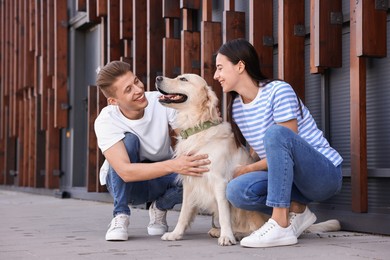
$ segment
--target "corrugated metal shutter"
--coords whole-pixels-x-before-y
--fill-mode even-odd
[[[384,172],[387,177],[390,177],[390,162],[389,158],[390,144],[390,82],[390,55],[388,54],[386,58],[382,58],[378,59],[372,58],[367,59],[367,111],[367,158],[368,168],[372,169],[384,168],[388,170]],[[387,29],[387,50],[390,51],[390,28],[388,22]]]
[[[305,104],[314,118],[319,128],[322,129],[321,122],[322,122],[321,117],[321,74],[310,74],[310,41],[306,39],[305,50]]]
[[[329,69],[329,88],[330,123],[330,135],[328,139],[332,147],[333,147],[340,153],[344,160],[343,163],[343,168],[350,168],[350,74],[349,70],[350,58],[349,47],[350,43],[349,30],[347,32],[343,32],[342,39],[342,68]]]

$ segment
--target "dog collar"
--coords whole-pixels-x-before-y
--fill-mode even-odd
[[[190,136],[207,129],[213,126],[215,126],[219,124],[219,122],[207,121],[202,124],[198,126],[192,127],[194,128],[189,128],[180,132],[180,134],[183,139],[187,139]]]

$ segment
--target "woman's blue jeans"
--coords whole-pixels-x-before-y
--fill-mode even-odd
[[[341,190],[342,182],[342,176],[341,165],[336,166],[322,154],[317,151],[308,143],[298,135],[288,128],[278,125],[273,125],[267,131],[264,138],[264,143],[268,167],[268,171],[261,171],[251,172],[240,176],[232,180],[228,184],[226,193],[228,199],[235,207],[255,211],[261,211],[268,214],[272,213],[272,209],[267,207],[289,208],[291,201],[306,204],[312,201],[322,201],[329,198]]]
[[[114,169],[110,166],[106,181],[107,188],[114,200],[114,206],[113,215],[115,216],[121,213],[130,215],[130,211],[129,204],[135,205],[144,204],[144,203],[156,201],[156,207],[161,210],[165,210],[172,209],[177,204],[182,203],[182,185],[176,181],[177,174],[174,173],[154,179],[145,181],[129,182],[124,182],[120,176],[116,173]],[[126,133],[123,141],[131,162],[134,163],[140,162],[139,155],[140,143],[138,137],[131,133]]]

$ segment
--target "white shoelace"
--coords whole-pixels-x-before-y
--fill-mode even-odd
[[[255,231],[251,234],[251,236],[253,235],[259,237],[263,236],[269,232],[269,231],[275,227],[276,226],[272,223],[268,222],[266,222],[261,228]]]
[[[127,218],[125,217],[116,217],[115,216],[114,221],[112,221],[109,225],[110,228],[112,223],[113,224],[112,228],[114,229],[121,228],[125,228],[126,226],[126,222]]]

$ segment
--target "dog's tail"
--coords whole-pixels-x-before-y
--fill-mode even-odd
[[[329,220],[311,225],[308,229],[305,230],[305,233],[317,233],[326,232],[339,231],[341,228],[340,222],[339,221],[335,219],[330,219],[332,220]]]

